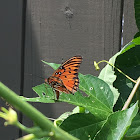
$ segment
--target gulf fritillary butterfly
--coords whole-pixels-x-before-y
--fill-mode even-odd
[[[75,56],[71,58],[64,62],[49,78],[44,81],[49,84],[55,91],[57,100],[59,99],[59,96],[60,92],[63,92],[67,94],[73,94],[78,90],[79,86],[78,72],[80,65],[82,61],[82,57],[80,56]]]

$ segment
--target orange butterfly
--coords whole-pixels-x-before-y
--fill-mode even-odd
[[[59,95],[61,91],[62,92],[69,94],[74,94],[78,89],[79,85],[78,72],[80,65],[82,61],[82,57],[80,56],[75,56],[66,61],[54,72],[52,76],[51,76],[47,79],[44,81],[47,83],[55,90],[57,99],[59,99]]]

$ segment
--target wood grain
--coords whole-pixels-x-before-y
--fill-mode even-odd
[[[130,42],[134,37],[134,36],[138,31],[135,20],[135,14],[134,5],[134,1],[130,0],[126,0],[128,1],[124,1],[124,21],[123,36],[123,43],[124,45]]]

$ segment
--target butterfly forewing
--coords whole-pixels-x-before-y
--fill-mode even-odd
[[[75,56],[66,61],[54,72],[52,76],[48,78],[48,83],[54,88],[58,91],[67,93],[67,94],[71,93],[75,93],[77,90],[79,85],[78,72],[80,65],[82,61],[82,57],[80,56]]]

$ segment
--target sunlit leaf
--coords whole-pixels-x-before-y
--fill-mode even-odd
[[[29,98],[20,96],[21,99],[25,101],[31,102],[35,102],[50,103],[55,103],[55,99],[54,101],[55,97],[55,95],[52,88],[47,84],[43,83],[44,84],[38,85],[32,88],[35,92],[36,93],[37,93],[39,97]]]
[[[130,126],[133,119],[136,115],[138,111],[138,103],[135,104],[130,108],[126,110],[122,111],[120,111],[116,112],[109,116],[106,122],[101,130],[97,135],[95,138],[95,140],[121,140],[124,136],[126,132]]]
[[[87,95],[93,99],[94,103],[99,102],[101,104],[103,105],[101,106],[106,106],[105,109],[106,107],[111,110],[112,110],[113,104],[114,96],[108,85],[109,84],[107,84],[102,80],[94,76],[90,75],[85,75],[79,74],[80,82],[80,86],[79,86],[81,90],[85,92]]]
[[[109,86],[113,93],[114,97],[113,106],[115,104],[118,99],[119,95],[119,93],[117,89],[113,86],[113,82],[117,79],[116,78],[115,72],[113,67],[108,64],[102,69],[102,70],[99,75],[98,77],[106,82]],[[113,66],[114,65],[116,58],[120,53],[120,52],[116,54],[111,58],[110,57],[109,64],[110,62]]]
[[[113,94],[108,85],[103,81],[98,78],[91,75],[85,75],[79,74],[80,82],[80,90],[84,91],[87,95],[88,96],[83,96],[81,92],[76,92],[75,95],[67,94],[64,93],[60,95],[60,99],[58,100],[65,102],[79,106],[83,107],[88,110],[93,114],[98,117],[104,119],[111,113],[112,113],[113,102],[113,98],[114,98]]]

